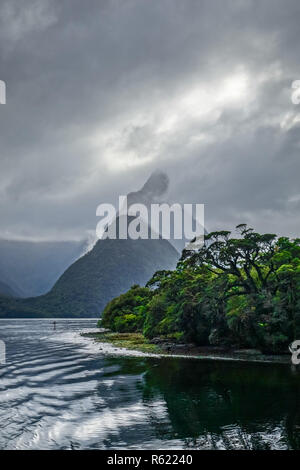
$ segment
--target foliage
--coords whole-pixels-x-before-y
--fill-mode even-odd
[[[134,332],[142,330],[145,318],[146,307],[153,293],[149,289],[134,285],[127,293],[123,294],[109,302],[105,308],[99,326],[113,330],[111,331],[126,332]]]
[[[127,291],[135,283],[145,284],[154,272],[163,267],[175,267],[179,257],[179,253],[175,249],[167,240],[161,239],[155,240],[107,239],[97,241],[93,249],[80,258],[67,269],[48,293],[39,297],[11,299],[0,295],[0,317],[12,318],[27,317],[68,317],[77,318],[86,317],[90,318],[98,316],[108,302],[119,294]]]
[[[175,271],[157,271],[144,288],[133,287],[128,293],[113,300],[104,310],[102,323],[114,331],[142,331],[147,338],[164,335],[174,335],[200,345],[221,345],[231,347],[259,348],[264,352],[278,353],[287,350],[288,344],[300,336],[300,239],[291,240],[285,237],[278,238],[273,234],[258,234],[243,224],[237,227],[238,237],[232,237],[229,231],[212,232],[205,236],[204,246],[195,252],[184,251]]]
[[[156,345],[151,344],[141,333],[120,333],[104,332],[99,333],[86,333],[81,336],[83,336],[92,338],[102,343],[107,343],[112,344],[116,347],[119,347],[128,349],[141,351],[145,353],[160,353],[163,351]]]

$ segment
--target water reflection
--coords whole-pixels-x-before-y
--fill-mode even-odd
[[[92,350],[79,342],[73,344],[62,335],[65,331],[69,333],[95,326],[95,321],[70,321],[57,325],[57,331],[53,331],[53,324],[42,321],[0,322],[0,338],[6,340],[9,362],[0,368],[0,448],[68,449],[93,448],[170,448],[271,449],[300,448],[300,378],[298,373],[286,366],[237,364],[168,358],[163,359],[153,358],[106,357],[99,354],[97,347]]]
[[[141,374],[142,379],[136,382],[137,389],[141,390],[145,408],[159,402],[159,406],[149,417],[155,429],[155,437],[159,440],[181,440],[184,446],[206,448],[253,448],[257,449],[272,448],[300,448],[300,378],[298,374],[293,375],[288,367],[276,365],[258,365],[203,362],[190,360],[168,359],[154,360],[147,359],[137,364],[127,359],[117,362],[122,365],[117,374]]]

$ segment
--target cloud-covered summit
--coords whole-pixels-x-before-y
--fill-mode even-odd
[[[210,228],[228,228],[245,221],[257,229],[293,235],[299,234],[300,168],[299,149],[300,107],[291,102],[291,83],[300,78],[299,55],[299,33],[300,5],[298,0],[278,1],[228,0],[224,8],[224,0],[163,0],[155,3],[145,0],[91,0],[86,4],[79,0],[27,0],[23,2],[3,0],[0,6],[0,78],[7,83],[7,105],[0,105],[0,237],[39,239],[81,239],[96,228],[96,207],[102,202],[117,202],[118,195],[136,191],[157,167],[169,175],[168,201],[206,203],[206,225]]]
[[[163,197],[166,193],[168,189],[169,185],[169,179],[166,173],[159,170],[155,170],[149,177],[145,183],[140,190],[128,193],[127,198],[128,206],[134,204],[143,204],[147,206],[153,203],[159,203],[163,202]]]

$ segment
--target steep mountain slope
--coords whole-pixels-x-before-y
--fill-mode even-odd
[[[67,267],[77,259],[84,251],[85,242],[75,242],[71,241],[61,242],[41,242],[0,240],[0,279],[7,284],[22,297],[28,297],[40,295],[48,292]]]
[[[174,268],[180,255],[167,240],[133,240],[129,239],[123,240],[99,240],[91,251],[71,265],[60,278],[49,293],[39,297],[27,299],[10,299],[0,298],[0,317],[33,317],[37,316],[58,317],[93,317],[99,315],[109,300],[123,292],[127,291],[133,284],[145,284],[148,280],[157,270]]]
[[[60,317],[86,317],[99,316],[108,301],[126,291],[134,284],[144,285],[157,270],[174,269],[179,258],[179,253],[169,241],[161,238],[150,239],[151,228],[148,220],[142,220],[139,224],[148,230],[148,239],[119,239],[105,238],[98,241],[91,251],[73,263],[61,276],[50,291],[46,295],[24,299],[8,299],[0,296],[0,317],[33,317],[37,316]],[[143,203],[149,210],[152,203],[156,203],[166,191],[168,186],[168,178],[163,172],[155,171],[139,191],[128,193],[128,206],[135,203]],[[119,224],[129,228],[135,217],[125,215],[121,213],[105,228],[108,232],[112,229],[116,228],[116,234],[119,234]],[[42,266],[42,270],[36,271],[37,277],[43,275],[44,271],[51,268],[53,261],[50,255],[49,259],[43,258],[45,262]],[[54,260],[60,257],[64,263],[67,255],[62,247],[58,253],[53,253]],[[19,259],[14,258],[15,265],[25,263]],[[24,265],[20,269],[24,278]],[[157,237],[161,236],[157,231]],[[23,282],[21,286],[27,285]]]

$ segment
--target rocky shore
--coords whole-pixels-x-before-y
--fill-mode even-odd
[[[291,365],[291,358],[290,354],[278,355],[267,355],[258,350],[252,349],[228,349],[221,347],[216,347],[210,346],[200,347],[190,343],[183,343],[173,342],[166,338],[154,338],[150,341],[146,340],[142,334],[136,333],[115,333],[103,330],[96,333],[85,333],[81,335],[87,338],[90,338],[99,343],[109,343],[120,349],[120,355],[122,350],[126,351],[128,356],[128,351],[137,351],[148,354],[164,357],[168,356],[173,357],[188,357],[196,359],[253,362],[270,363],[287,364]]]

